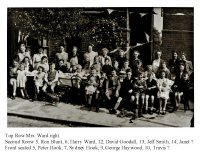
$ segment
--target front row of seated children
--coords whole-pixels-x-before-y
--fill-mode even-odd
[[[189,73],[185,72],[179,82],[174,82],[166,77],[166,71],[161,71],[160,78],[156,79],[154,73],[150,71],[146,73],[145,77],[143,72],[139,72],[137,78],[133,78],[132,70],[130,68],[126,69],[126,77],[121,80],[120,76],[118,76],[114,68],[110,69],[110,74],[107,70],[101,72],[101,76],[98,75],[95,68],[91,68],[90,73],[85,79],[86,81],[84,86],[85,92],[81,95],[85,95],[85,104],[91,109],[94,102],[98,112],[100,104],[102,100],[106,100],[107,108],[110,109],[110,113],[116,113],[116,109],[126,109],[133,112],[135,114],[135,118],[140,117],[148,112],[153,115],[154,110],[157,109],[157,113],[165,115],[166,113],[166,107],[170,94],[174,89],[176,100],[178,100],[176,104],[180,104],[180,97],[183,96],[185,100],[183,105],[188,106],[187,100],[188,92],[190,85],[188,74]],[[41,92],[46,93],[48,88],[50,93],[54,93],[56,87],[58,83],[58,72],[55,68],[55,64],[53,63],[49,64],[49,71],[45,72],[44,66],[38,66],[37,71],[30,72],[26,70],[24,64],[18,65],[17,61],[13,61],[13,66],[10,70],[10,84],[12,87],[12,98],[15,99],[17,86],[20,90],[22,98],[29,98],[29,97],[26,91],[26,81],[28,75],[34,74],[35,94],[34,100]],[[80,78],[80,80],[84,79],[82,72],[82,68],[79,64],[74,71],[74,75]],[[158,98],[159,105],[156,109],[154,102]],[[60,60],[59,65],[61,69],[63,64],[63,63]],[[80,89],[80,85],[75,88]],[[80,82],[77,84],[81,84]]]

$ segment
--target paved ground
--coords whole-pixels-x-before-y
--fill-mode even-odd
[[[33,119],[39,121],[38,123],[32,124],[31,128],[32,127],[41,127],[41,121],[54,122],[54,124],[48,124],[48,127],[54,127],[55,123],[62,124],[67,126],[71,124],[75,126],[89,126],[87,127],[95,126],[100,127],[104,126],[115,127],[190,127],[190,121],[192,117],[193,113],[189,111],[184,112],[182,107],[174,113],[167,113],[165,116],[153,114],[154,119],[149,115],[145,115],[144,118],[140,118],[130,124],[130,118],[120,118],[115,115],[108,114],[108,110],[101,108],[99,114],[94,111],[88,111],[88,109],[81,106],[76,105],[76,106],[69,104],[63,103],[59,103],[56,107],[46,102],[37,101],[33,102],[19,98],[12,100],[9,97],[7,100],[8,109],[7,107],[8,116],[17,116],[22,118],[26,118]],[[30,127],[29,123],[23,124],[18,123],[14,124],[13,121],[8,121],[8,127],[22,127],[26,126]]]
[[[45,121],[31,119],[19,117],[17,116],[8,116],[7,121],[8,128],[9,127],[70,127],[70,125],[65,124],[61,124]]]

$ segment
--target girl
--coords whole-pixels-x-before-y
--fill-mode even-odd
[[[159,107],[158,114],[160,114],[165,115],[166,113],[166,107],[167,101],[169,98],[169,94],[171,90],[171,86],[173,85],[173,81],[170,80],[166,78],[166,72],[164,71],[161,72],[161,76],[157,81],[158,93],[159,103]]]
[[[37,63],[37,70],[39,66],[42,66],[44,68],[44,72],[48,72],[49,70],[48,58],[45,56],[44,55],[41,59],[41,61],[38,65]]]
[[[44,86],[43,85],[45,77],[45,73],[43,72],[44,70],[44,68],[40,66],[39,65],[37,72],[34,77],[35,84],[36,90],[35,99],[36,99],[38,94],[40,93],[40,88]]]
[[[21,95],[24,100],[25,98],[29,99],[29,97],[27,93],[25,85],[26,85],[27,77],[26,78],[27,74],[27,70],[26,72],[25,67],[22,63],[19,67],[19,70],[17,72],[17,87],[21,88],[20,89]]]
[[[13,66],[11,67],[9,72],[10,80],[10,84],[12,87],[12,94],[11,98],[14,99],[15,99],[17,86],[17,75],[18,65],[19,65],[17,61],[15,59],[13,62]]]

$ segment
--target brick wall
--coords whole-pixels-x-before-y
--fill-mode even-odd
[[[180,8],[179,7],[177,11],[172,8],[163,8],[163,23],[162,40],[162,44],[161,48],[163,53],[162,58],[167,61],[171,58],[171,52],[176,49],[179,54],[182,51],[184,51],[186,55],[187,59],[193,61],[193,56],[194,50],[193,45],[194,43],[193,38],[194,34],[193,30],[194,20],[193,13],[192,15],[193,9],[191,8],[184,8],[186,9]],[[177,13],[183,13],[186,15],[170,15]]]

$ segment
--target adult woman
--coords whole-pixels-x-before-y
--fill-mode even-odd
[[[161,58],[162,52],[160,51],[159,50],[156,54],[156,58],[153,62],[152,64],[153,70],[156,74],[158,69],[162,64],[163,60]]]
[[[19,46],[19,52],[17,54],[17,59],[20,64],[24,59],[26,57],[28,57],[29,58],[31,63],[32,63],[30,53],[29,51],[26,51],[26,48],[24,43],[20,43]]]
[[[45,54],[42,47],[41,48],[40,46],[39,51],[38,53],[33,55],[33,68],[36,69],[39,62],[40,63],[41,62],[41,58],[44,56],[48,57],[47,56],[47,54]]]
[[[181,55],[181,62],[184,63],[185,69],[188,73],[190,77],[190,75],[191,75],[193,71],[193,67],[192,62],[186,59],[186,56],[183,52]]]
[[[70,59],[70,64],[73,65],[73,64],[78,65],[78,58],[77,54],[78,48],[75,46],[73,46],[72,53],[72,55]]]
[[[175,78],[176,73],[178,72],[180,60],[179,61],[178,55],[176,51],[172,51],[172,59],[169,59],[169,63],[168,64],[171,75],[171,79],[174,80]]]
[[[60,48],[60,52],[58,53],[56,53],[56,62],[57,64],[59,60],[62,59],[64,60],[64,64],[67,64],[68,58],[68,54],[69,53],[65,52],[65,45],[64,44],[60,44],[59,46]]]
[[[94,57],[99,55],[98,54],[98,53],[93,51],[93,44],[89,44],[88,47],[88,52],[87,52],[83,55],[87,54],[89,58],[90,66],[94,63]]]

